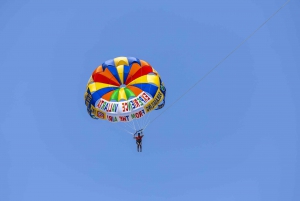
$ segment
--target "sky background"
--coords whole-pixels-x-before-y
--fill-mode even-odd
[[[90,201],[153,201],[181,201],[185,200],[226,201],[296,201],[300,200],[300,53],[300,1],[293,0],[223,63],[177,103],[147,127],[143,144],[143,153],[138,153],[132,137],[112,124],[90,118],[86,111],[84,96],[86,84],[93,70],[105,61],[120,56],[132,56],[148,61],[160,74],[167,89],[166,108],[231,51],[281,6],[285,0],[214,0],[210,1],[170,0],[147,1],[133,0],[86,1],[70,0],[0,0],[0,9],[0,201],[51,201],[55,200]],[[155,111],[152,117],[156,116],[162,111]]]

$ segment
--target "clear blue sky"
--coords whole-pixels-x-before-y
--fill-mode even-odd
[[[137,153],[135,143],[131,136],[108,123],[91,119],[86,111],[83,97],[87,81],[93,70],[104,61],[119,56],[133,56],[148,61],[160,74],[168,90],[166,107],[170,104],[222,59],[284,3],[284,0],[215,0],[211,1],[167,0],[152,1],[128,0],[91,1],[65,0],[1,0],[0,5],[0,155],[0,201],[52,201],[56,200],[89,201],[181,201],[185,200],[194,201],[296,201],[300,200],[300,56],[300,1],[293,0],[259,31],[195,88],[148,127],[145,134],[143,153]]]

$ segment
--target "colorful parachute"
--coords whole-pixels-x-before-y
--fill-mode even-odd
[[[165,103],[166,89],[157,71],[147,62],[133,57],[118,57],[105,62],[94,70],[87,84],[85,95],[84,95],[88,113],[93,118],[107,120],[110,122],[129,122],[143,118],[149,113],[155,109],[161,109]],[[141,127],[133,124],[134,128]]]

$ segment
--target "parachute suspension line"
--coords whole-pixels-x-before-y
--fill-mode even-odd
[[[145,125],[145,120],[148,116],[148,114],[146,115],[144,117],[143,116],[141,120],[142,122],[142,129]]]
[[[139,122],[138,119],[134,119],[133,121],[137,121],[136,122],[138,125],[138,129],[142,128],[141,127]]]
[[[141,125],[141,130],[143,128],[145,115],[139,119],[139,121]]]
[[[137,130],[135,124],[134,119],[132,122],[134,126],[134,130],[136,131]]]
[[[125,123],[130,129],[131,130],[135,131],[135,125],[134,127],[133,122],[130,121]]]
[[[127,122],[131,125],[132,129],[136,130],[134,123],[134,122],[131,121]]]
[[[116,123],[119,127],[120,128],[126,132],[132,135],[135,134],[131,132],[122,127],[117,123]]]
[[[148,122],[150,117],[152,114],[152,112],[148,113],[146,113],[144,117],[142,119],[142,127],[144,130],[144,128]]]
[[[158,119],[158,115],[154,120],[150,121],[148,121],[148,122],[143,129],[145,130],[149,124],[155,120],[157,117]]]
[[[151,113],[153,112],[149,113],[146,115],[146,119],[144,124],[143,125],[143,129],[147,129],[146,128],[150,122],[151,118],[149,117],[153,114]]]
[[[204,79],[212,72],[221,64],[232,54],[238,49],[259,30],[271,19],[282,9],[291,1],[289,0],[288,0],[276,11],[266,20],[256,29],[246,38],[238,45],[226,56],[210,70],[193,85],[185,92],[179,97],[168,107],[157,116],[151,121],[148,124],[144,129],[151,123],[153,122],[165,112],[170,108],[184,96],[191,90],[199,83]]]
[[[146,120],[149,115],[150,114],[145,114],[147,115],[143,115],[145,116],[141,118],[142,123],[141,124],[141,129],[143,129],[146,123]]]
[[[125,122],[121,123],[125,126],[123,127],[126,127],[130,129],[133,129],[133,127],[131,127],[129,123]]]

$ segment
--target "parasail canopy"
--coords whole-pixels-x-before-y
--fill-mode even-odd
[[[91,117],[95,119],[100,119],[115,123],[122,122],[131,122],[131,121],[143,118],[154,110],[162,109],[165,103],[166,89],[157,71],[147,62],[134,57],[118,57],[113,59],[112,59],[105,62],[94,70],[87,84],[84,97],[88,112]]]

